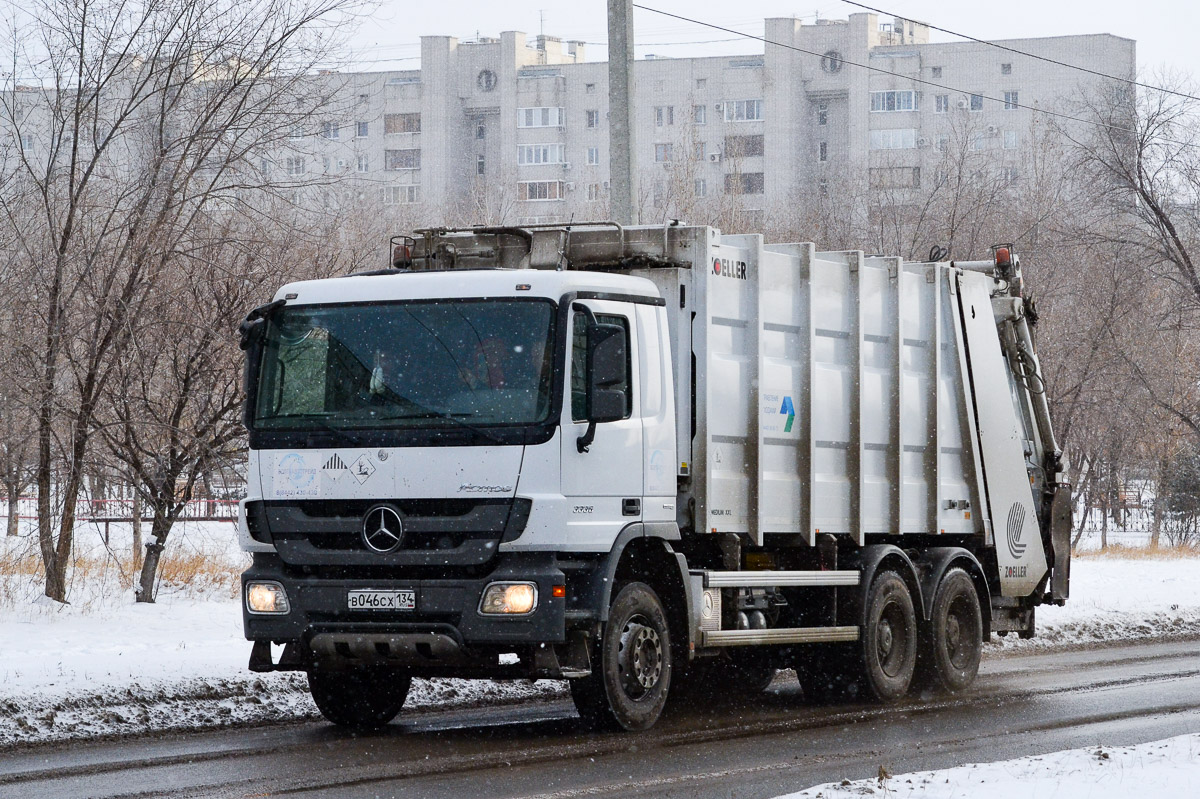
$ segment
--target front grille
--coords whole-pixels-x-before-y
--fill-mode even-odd
[[[285,562],[298,565],[479,565],[494,557],[500,542],[515,539],[523,529],[531,506],[531,500],[408,499],[404,500],[312,500],[262,502],[261,523]],[[389,553],[379,553],[367,548],[362,537],[363,518],[369,509],[385,501],[399,510],[403,520],[404,536],[401,547]]]

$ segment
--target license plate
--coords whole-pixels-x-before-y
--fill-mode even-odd
[[[348,608],[352,610],[414,610],[416,606],[415,590],[356,590],[348,592]]]

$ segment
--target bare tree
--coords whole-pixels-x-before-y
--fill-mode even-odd
[[[13,64],[0,115],[16,134],[17,148],[0,200],[0,222],[11,234],[29,280],[28,296],[37,311],[37,346],[26,353],[36,391],[33,400],[39,545],[46,576],[45,595],[64,602],[78,504],[97,410],[159,285],[180,260],[176,242],[215,201],[236,202],[240,193],[264,188],[259,159],[311,108],[301,81],[324,51],[347,0],[250,0],[240,3],[176,0],[146,4],[120,0],[88,0],[67,4],[36,0],[29,25],[12,32],[4,44]],[[15,91],[18,80],[30,81],[33,91]]]

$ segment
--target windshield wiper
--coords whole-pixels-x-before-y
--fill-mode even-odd
[[[396,398],[412,406],[418,413],[398,414],[376,416],[375,419],[381,421],[424,418],[429,419],[440,419],[448,421],[497,443],[502,443],[502,439],[493,433],[463,420],[456,415],[440,411],[426,406],[408,397],[396,395]]]
[[[327,415],[296,413],[298,414],[284,414],[271,417],[272,420],[286,419],[293,420],[302,420],[311,423],[322,431],[330,433],[351,446],[361,446],[361,439],[344,428],[338,427],[327,421]],[[309,433],[318,432],[313,430],[305,430]]]

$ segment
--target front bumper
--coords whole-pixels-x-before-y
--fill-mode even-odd
[[[242,604],[245,636],[261,646],[270,642],[290,644],[295,648],[292,658],[270,668],[302,668],[317,662],[349,664],[379,660],[399,666],[454,667],[495,661],[496,652],[532,650],[541,645],[562,644],[566,638],[566,599],[553,596],[553,587],[566,583],[552,553],[516,553],[500,556],[492,573],[479,577],[424,579],[299,575],[286,568],[277,555],[256,553],[253,565],[242,576]],[[539,600],[532,613],[513,617],[484,615],[477,610],[486,585],[507,580],[535,582]],[[350,590],[410,590],[416,592],[415,610],[349,610],[347,598]],[[246,610],[246,586],[250,581],[274,581],[284,586],[290,605],[288,613],[275,615],[251,614]]]

